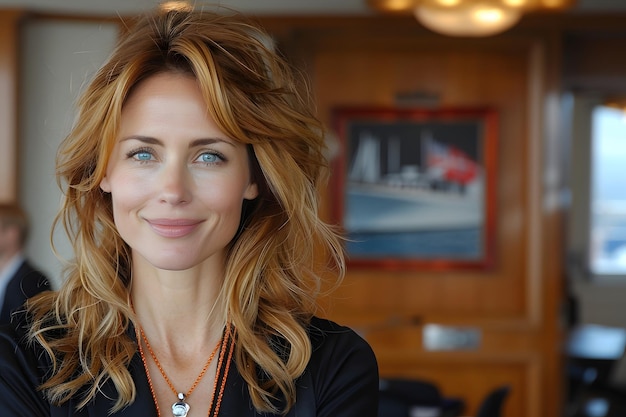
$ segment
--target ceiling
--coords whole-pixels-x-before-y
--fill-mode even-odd
[[[272,14],[280,15],[364,15],[373,13],[365,4],[365,0],[211,0],[206,3],[223,5],[249,14],[264,15]],[[141,12],[161,2],[161,0],[0,0],[0,8],[17,8],[49,13],[70,14],[105,15],[126,15]],[[626,12],[626,0],[578,0],[578,4],[573,12]]]

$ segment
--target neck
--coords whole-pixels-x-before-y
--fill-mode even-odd
[[[140,267],[133,269],[132,289],[131,290],[133,306],[139,322],[149,340],[161,351],[169,352],[173,355],[185,356],[214,344],[220,338],[225,323],[223,302],[219,294],[222,282],[222,274],[217,275],[201,269],[184,271],[165,271]],[[182,332],[185,338],[180,338]]]

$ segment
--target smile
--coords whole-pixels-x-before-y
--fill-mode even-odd
[[[151,220],[146,220],[155,233],[163,237],[172,238],[178,238],[186,236],[192,233],[202,222],[202,221],[190,219],[153,219]]]

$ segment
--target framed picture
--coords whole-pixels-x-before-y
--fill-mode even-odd
[[[342,226],[347,238],[346,247],[349,265],[397,269],[408,268],[437,269],[486,269],[492,264],[494,255],[495,193],[497,142],[497,114],[491,109],[339,108],[333,111],[333,125],[339,139],[340,155],[334,160],[331,185],[333,190],[332,209],[336,222]]]

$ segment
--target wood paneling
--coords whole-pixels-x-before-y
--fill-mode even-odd
[[[324,311],[333,318],[356,328],[372,345],[378,357],[381,375],[422,378],[435,381],[446,395],[462,397],[467,404],[466,414],[472,415],[486,394],[498,385],[507,384],[513,387],[503,414],[509,417],[551,417],[560,415],[562,378],[560,307],[562,290],[560,213],[553,201],[557,186],[545,178],[556,169],[551,153],[560,151],[545,133],[549,120],[546,103],[556,92],[555,68],[558,49],[550,35],[522,31],[504,36],[474,40],[447,38],[409,29],[412,22],[401,20],[346,20],[340,24],[336,21],[292,23],[292,30],[277,30],[286,52],[304,66],[311,76],[321,118],[330,126],[332,108],[339,106],[394,106],[399,94],[420,93],[438,97],[440,107],[491,107],[499,113],[499,131],[497,189],[496,263],[493,268],[483,271],[401,271],[349,269],[344,285],[324,302]],[[425,351],[422,341],[422,329],[426,323],[467,326],[481,331],[481,345],[475,350]],[[276,22],[269,22],[269,29],[276,28]]]
[[[14,201],[17,197],[17,128],[17,89],[18,83],[17,70],[18,20],[22,13],[3,9],[0,13],[0,201]]]

